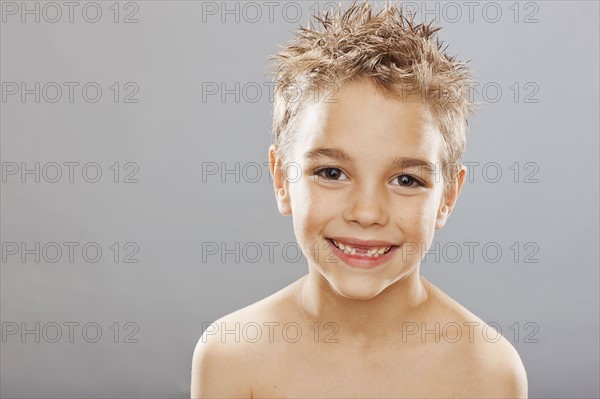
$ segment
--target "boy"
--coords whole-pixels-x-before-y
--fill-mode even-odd
[[[438,30],[403,17],[401,7],[390,5],[374,16],[368,3],[353,3],[344,14],[317,16],[325,31],[302,29],[296,40],[275,57],[278,80],[274,105],[273,142],[269,154],[278,210],[283,215],[292,215],[295,236],[308,262],[309,273],[282,290],[258,302],[219,319],[205,330],[193,354],[191,397],[299,398],[388,397],[483,397],[506,398],[527,397],[527,378],[519,355],[507,340],[490,333],[485,323],[418,274],[421,261],[433,239],[434,231],[445,226],[463,185],[467,168],[459,163],[465,145],[466,117],[474,108],[469,99],[470,74],[466,65],[443,53],[433,34]]]

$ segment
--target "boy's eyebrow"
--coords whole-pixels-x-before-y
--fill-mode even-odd
[[[353,163],[352,159],[344,150],[336,148],[322,148],[317,148],[307,151],[304,155],[306,159],[314,161],[321,157],[327,157],[338,161],[352,164]],[[436,166],[431,162],[415,158],[401,157],[397,157],[392,160],[391,167],[401,169],[415,167],[428,174],[436,174]]]
[[[335,148],[322,148],[322,147],[307,151],[304,155],[306,159],[313,160],[313,161],[321,157],[327,157],[335,160],[342,161],[349,163],[352,163],[352,159],[344,150]]]

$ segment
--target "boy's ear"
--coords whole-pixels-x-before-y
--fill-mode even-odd
[[[435,229],[438,230],[442,228],[446,223],[455,205],[463,186],[466,175],[466,167],[464,164],[460,164],[457,169],[457,172],[453,173],[449,178],[448,187],[445,195],[443,195],[438,212],[436,220]]]
[[[285,177],[283,171],[283,163],[282,159],[278,157],[274,145],[269,146],[269,165],[272,178],[273,176],[273,181],[277,204],[279,212],[284,216],[287,216],[291,214],[291,204],[289,192],[289,182]]]

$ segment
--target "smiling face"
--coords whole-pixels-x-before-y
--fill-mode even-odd
[[[464,168],[447,195],[443,195],[444,184],[440,167],[443,139],[427,109],[427,105],[417,100],[407,101],[385,97],[368,81],[363,80],[342,86],[335,96],[335,102],[310,102],[300,117],[291,159],[283,162],[293,162],[294,167],[272,166],[279,211],[284,215],[292,215],[295,234],[312,271],[317,273],[339,294],[350,299],[371,299],[396,282],[418,273],[419,264],[433,238],[434,232],[445,224],[464,180]],[[386,255],[373,256],[377,248],[370,248],[371,257],[364,259],[357,254],[345,255],[335,248],[331,237],[351,245],[353,240],[376,240],[380,243],[353,242],[357,253],[367,252],[360,247],[378,246],[381,251],[392,244],[392,250]],[[270,154],[272,164],[278,162],[272,146]],[[287,170],[288,179],[283,178]]]

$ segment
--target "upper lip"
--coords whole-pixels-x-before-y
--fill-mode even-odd
[[[380,240],[363,240],[355,238],[349,237],[328,237],[333,240],[339,243],[347,244],[354,247],[378,247],[376,248],[391,246],[395,246],[395,244],[386,241]]]

